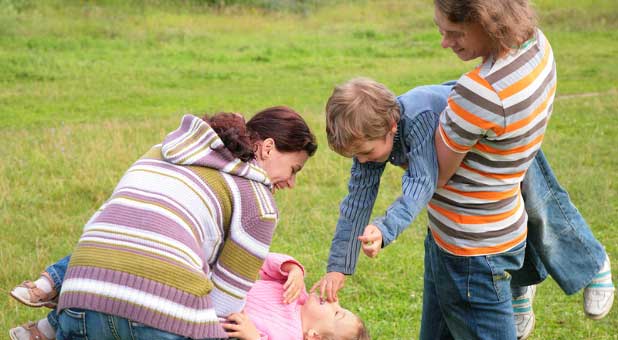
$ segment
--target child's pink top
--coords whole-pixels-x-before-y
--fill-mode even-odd
[[[307,298],[307,294],[306,289],[302,291],[300,297],[296,301],[289,304],[283,304],[283,286],[287,279],[287,274],[281,270],[281,265],[287,262],[292,262],[300,266],[304,270],[301,264],[290,256],[276,253],[269,253],[260,271],[260,275],[261,279],[256,281],[254,285],[248,293],[245,311],[253,322],[261,334],[261,339],[279,339],[284,340],[303,339],[300,307],[301,308]]]

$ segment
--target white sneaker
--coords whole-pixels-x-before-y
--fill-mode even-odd
[[[610,262],[608,256],[606,259],[601,269],[594,277],[592,281],[584,290],[584,309],[586,316],[594,320],[599,320],[606,316],[612,308],[614,297],[614,293],[615,289],[612,282]]]
[[[532,307],[533,301],[536,291],[536,284],[525,288],[526,289],[523,295],[513,298],[512,302],[517,335],[517,339],[523,340],[528,338],[531,334],[535,325],[535,315]]]

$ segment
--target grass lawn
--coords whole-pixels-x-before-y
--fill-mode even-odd
[[[237,111],[249,116],[267,106],[287,104],[302,112],[316,133],[321,148],[298,178],[296,189],[276,194],[281,216],[272,250],[292,254],[307,266],[309,287],[323,274],[340,202],[346,192],[350,161],[328,150],[324,130],[323,108],[333,86],[359,74],[375,78],[400,93],[415,86],[455,79],[476,64],[460,62],[452,53],[439,47],[439,35],[433,23],[432,1],[408,0],[313,2],[290,11],[243,7],[205,7],[198,1],[56,1],[0,0],[0,220],[3,230],[0,242],[0,288],[6,293],[24,279],[34,278],[46,265],[69,253],[80,235],[83,224],[111,192],[123,172],[140,155],[176,127],[183,112]],[[554,169],[614,262],[614,272],[618,274],[618,130],[613,126],[618,119],[618,3],[614,0],[537,0],[540,25],[552,43],[558,67],[559,86],[552,119],[543,147]],[[343,304],[363,317],[375,339],[417,339],[422,306],[423,242],[427,221],[424,215],[374,261],[361,256],[357,270],[340,294]],[[567,297],[550,278],[540,286],[534,306],[538,321],[533,339],[618,339],[618,308],[599,322],[584,318],[581,292]],[[4,294],[0,301],[0,333],[19,323],[44,317],[44,311],[25,308]],[[401,170],[388,167],[374,213],[382,213],[400,191]]]

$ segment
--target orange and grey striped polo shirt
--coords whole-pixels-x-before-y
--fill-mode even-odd
[[[549,118],[556,89],[556,68],[552,50],[548,41],[541,31],[537,30],[534,37],[508,55],[497,60],[488,60],[474,70],[461,77],[449,96],[448,103],[440,118],[439,133],[445,144],[455,152],[467,153],[458,170],[444,187],[436,191],[428,207],[430,229],[437,244],[450,253],[462,256],[471,256],[501,253],[517,245],[525,239],[527,231],[527,218],[520,191],[520,183],[541,145]]]

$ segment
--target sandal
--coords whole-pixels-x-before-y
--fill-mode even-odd
[[[58,293],[53,287],[51,292],[47,293],[35,286],[34,282],[28,280],[23,282],[11,290],[10,295],[22,304],[32,307],[40,307],[44,306],[50,308],[56,308]],[[53,285],[53,281],[47,272],[43,272],[41,275],[49,280]],[[17,289],[22,288],[24,289]]]
[[[29,340],[51,340],[41,333],[37,326],[37,323],[33,322],[29,322],[25,324],[9,330],[10,340],[23,340],[18,336],[17,331],[20,328],[22,328],[29,333]]]

